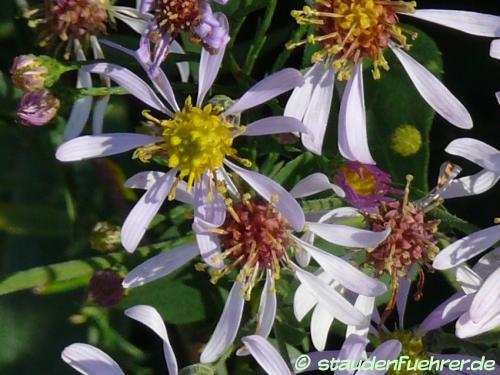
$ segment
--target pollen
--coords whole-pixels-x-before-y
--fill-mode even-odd
[[[421,149],[422,145],[422,136],[420,132],[416,127],[412,125],[406,124],[407,125],[402,125],[396,128],[391,138],[391,148],[397,153],[405,157],[407,157],[415,154]]]
[[[416,2],[384,0],[312,0],[312,6],[304,6],[302,10],[292,11],[292,15],[299,25],[312,25],[315,31],[302,41],[287,45],[291,49],[304,44],[318,44],[320,48],[312,57],[312,63],[322,60],[327,60],[338,72],[337,79],[342,80],[349,79],[353,66],[358,62],[366,58],[371,58],[373,66],[372,73],[375,80],[381,77],[380,69],[389,70],[389,65],[384,56],[384,50],[391,43],[405,49],[409,49],[408,36],[415,38],[416,34],[408,30],[403,29],[399,24],[397,12],[414,12]]]
[[[155,16],[158,23],[163,32],[173,33],[186,32],[192,31],[201,21],[201,7],[200,0],[157,0],[155,8]]]
[[[244,282],[243,294],[248,301],[254,286],[266,270],[271,270],[274,279],[279,279],[282,268],[287,267],[289,260],[287,251],[292,250],[292,241],[288,234],[291,228],[286,219],[274,208],[273,204],[259,198],[244,195],[240,201],[234,203],[226,199],[229,214],[220,232],[220,239],[224,250],[221,256],[226,262],[223,268],[215,271],[212,275],[212,282],[216,283],[218,279],[234,270],[238,270],[237,280]]]
[[[200,181],[203,174],[207,172],[213,173],[219,168],[223,167],[223,162],[226,157],[231,157],[248,166],[247,160],[239,158],[236,151],[232,146],[234,137],[242,132],[243,127],[231,124],[222,116],[223,108],[209,104],[202,108],[193,106],[189,96],[181,112],[175,113],[170,120],[159,120],[150,115],[147,111],[142,113],[145,117],[160,126],[163,138],[163,142],[153,145],[142,147],[136,150],[134,156],[144,162],[148,162],[154,158],[159,158],[171,168],[179,168],[179,179],[188,178],[188,190],[191,190],[194,183]]]
[[[369,196],[375,194],[377,185],[377,181],[375,176],[371,173],[364,167],[360,165],[357,169],[353,168],[348,164],[344,164],[340,169],[340,173],[342,173],[345,179],[345,182],[358,194]]]

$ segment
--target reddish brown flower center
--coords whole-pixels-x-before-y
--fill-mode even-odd
[[[155,10],[155,16],[158,24],[163,32],[176,33],[190,30],[194,27],[197,26],[201,18],[201,7],[200,0],[157,0]]]

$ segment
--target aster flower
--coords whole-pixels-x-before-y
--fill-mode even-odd
[[[159,67],[169,51],[174,40],[180,33],[187,33],[193,42],[200,44],[213,55],[225,47],[229,40],[228,30],[223,19],[212,11],[209,0],[140,0],[139,9],[142,14],[147,14],[151,16],[147,26],[143,33],[143,37],[153,41],[155,46],[152,58],[151,72],[156,75]],[[213,0],[220,4],[226,4],[228,0]]]
[[[80,343],[74,343],[64,349],[61,356],[64,361],[79,372],[85,375],[122,375],[124,374],[119,365],[108,355],[99,349],[88,344]],[[157,310],[150,306],[144,305],[138,305],[125,310],[125,315],[145,325],[158,335],[163,340],[163,349],[169,375],[174,375],[178,374],[178,367],[176,357],[169,340],[168,334],[163,320]]]
[[[377,167],[369,164],[365,164],[358,162],[347,161],[339,168],[336,179],[338,185],[346,192],[345,200],[350,204],[359,209],[366,211],[374,211],[377,207],[381,201],[387,202],[393,199],[389,197],[389,193],[401,193],[400,191],[391,187],[391,176]]]
[[[282,270],[291,271],[320,302],[325,309],[344,323],[360,324],[366,318],[338,293],[329,289],[324,281],[299,267],[291,259],[291,253],[306,252],[325,269],[328,275],[346,287],[358,293],[370,296],[380,295],[387,290],[384,284],[371,278],[355,268],[351,264],[296,237],[292,232],[310,231],[330,242],[344,246],[356,247],[375,246],[387,237],[388,231],[376,233],[343,225],[304,222],[304,214],[298,204],[281,186],[264,176],[235,166],[239,175],[245,180],[251,175],[259,182],[253,187],[264,199],[246,194],[241,194],[235,189],[224,199],[217,194],[210,202],[206,198],[207,185],[194,195],[194,202],[200,200],[205,204],[196,205],[193,226],[197,242],[157,255],[134,269],[125,277],[124,288],[136,287],[169,274],[188,262],[200,253],[206,264],[197,264],[198,270],[208,270],[214,283],[224,276],[237,272],[236,280],[233,284],[220,319],[201,356],[201,363],[211,363],[223,354],[235,339],[241,320],[245,301],[251,298],[253,288],[259,279],[266,279],[261,296],[258,315],[257,334],[266,338],[272,328],[276,312],[276,298],[274,284],[280,277]],[[316,175],[299,184],[295,192],[303,196],[332,188],[330,182],[320,185],[317,181],[329,181],[324,175],[322,180]],[[248,354],[245,348],[240,348],[238,355]],[[143,181],[148,184],[153,175],[148,175]],[[134,178],[136,186],[140,185],[140,178]]]
[[[30,92],[24,94],[21,99],[17,111],[17,120],[20,124],[28,126],[42,126],[48,124],[56,115],[59,109],[60,101],[47,90],[43,89],[38,91]]]
[[[213,56],[203,49],[201,58],[199,74],[200,81],[196,106],[188,96],[182,111],[178,105],[166,75],[159,69],[159,75],[153,78],[153,83],[173,110],[173,113],[167,106],[143,80],[127,69],[113,64],[101,63],[90,65],[84,68],[88,72],[106,75],[149,106],[169,117],[171,119],[158,119],[145,110],[143,116],[154,125],[162,136],[128,133],[117,133],[79,137],[66,142],[57,149],[56,156],[60,161],[74,161],[117,154],[136,149],[134,156],[144,162],[148,162],[154,158],[159,158],[171,169],[148,190],[129,215],[123,226],[122,235],[122,242],[125,248],[131,252],[135,250],[149,223],[167,197],[174,198],[176,189],[181,180],[187,177],[187,191],[200,189],[202,177],[208,174],[213,181],[217,173],[224,175],[224,165],[237,173],[259,192],[259,175],[250,173],[227,160],[230,158],[248,166],[249,162],[239,157],[236,150],[232,145],[234,139],[239,136],[253,136],[305,130],[302,123],[296,119],[279,116],[265,118],[245,126],[231,124],[233,115],[261,104],[303,83],[301,75],[295,69],[287,69],[271,75],[251,88],[233,105],[227,109],[209,104],[203,106],[203,101],[219,70],[223,52]],[[149,60],[139,60],[148,71]],[[302,222],[292,224],[301,229]]]
[[[295,90],[286,107],[285,114],[302,120],[312,132],[302,135],[304,146],[313,152],[320,154],[330,109],[335,77],[340,80],[348,80],[341,100],[338,131],[339,149],[344,158],[369,164],[375,164],[368,147],[362,65],[365,59],[371,59],[373,66],[372,74],[375,79],[381,78],[380,68],[388,70],[389,66],[384,56],[384,51],[388,48],[396,55],[423,99],[438,113],[453,125],[467,129],[472,128],[473,122],[467,110],[436,77],[404,51],[411,48],[407,37],[416,38],[415,34],[400,25],[398,14],[425,20],[462,31],[469,34],[490,37],[500,37],[500,17],[471,12],[453,10],[415,9],[416,1],[314,0],[302,9],[291,13],[299,24],[311,25],[317,29],[303,41],[287,46],[292,48],[305,43],[320,44],[320,50],[314,54],[312,59],[313,67],[305,74],[306,84]]]

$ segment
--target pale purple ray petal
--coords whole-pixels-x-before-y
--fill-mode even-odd
[[[300,322],[307,314],[318,302],[315,296],[310,293],[308,287],[301,283],[295,291],[293,305],[295,318]],[[317,277],[327,284],[330,284],[333,280],[331,276],[325,272],[321,272],[316,274]]]
[[[268,375],[290,375],[292,374],[282,357],[274,347],[263,337],[256,335],[242,337],[242,341],[255,359]]]
[[[433,310],[419,326],[418,331],[424,334],[429,331],[439,328],[455,320],[467,310],[472,302],[474,295],[467,295],[462,292],[457,292]]]
[[[465,312],[459,319],[456,324],[456,336],[462,339],[468,338],[479,335],[500,327],[500,313],[498,312],[495,314],[489,314],[486,319],[483,319],[477,322],[473,321],[470,316],[469,312]]]
[[[136,204],[127,217],[122,227],[121,234],[121,242],[125,249],[130,253],[134,252],[152,220],[169,194],[176,179],[177,170],[173,169],[158,179],[156,183],[151,186]]]
[[[289,133],[294,132],[309,132],[302,122],[292,117],[278,116],[272,116],[253,122],[246,127],[242,136],[255,136],[275,134]]]
[[[219,4],[223,5],[228,4],[226,3],[230,0],[212,0]]]
[[[75,343],[66,347],[61,354],[61,358],[69,365],[82,374],[87,375],[100,375],[104,374],[109,375],[124,375],[118,364],[107,354],[97,348],[85,343]]]
[[[235,339],[240,325],[244,306],[244,299],[242,295],[242,290],[243,284],[236,281],[231,289],[219,321],[209,341],[205,347],[201,355],[200,360],[201,363],[210,363],[215,361],[225,352]]]
[[[126,276],[122,283],[124,288],[133,288],[141,286],[165,276],[166,276],[180,268],[194,258],[200,253],[197,245],[192,243],[166,251],[152,257],[131,270]]]
[[[196,184],[194,188],[194,214],[195,216],[193,226],[196,232],[200,233],[207,230],[221,226],[224,222],[226,217],[226,208],[224,198],[218,193],[214,183],[208,173],[205,173],[202,178],[199,184]]]
[[[114,17],[120,20],[130,27],[133,30],[139,34],[144,33],[147,28],[148,24],[148,20],[143,18],[151,18],[146,16],[134,8],[123,6],[119,6],[113,5],[110,9],[110,11]]]
[[[333,316],[345,324],[360,325],[366,321],[366,317],[358,311],[340,294],[332,287],[314,275],[297,267],[294,267],[294,272],[299,281],[305,285],[321,305]]]
[[[498,39],[493,41],[492,42],[490,48],[490,56],[496,59],[500,59],[500,39]]]
[[[481,278],[485,279],[497,269],[500,268],[500,247],[497,247],[479,259],[479,261],[474,265],[473,269]]]
[[[67,124],[65,128],[63,137],[64,141],[70,140],[80,135],[84,127],[88,120],[91,111],[93,98],[88,96],[77,99],[74,103]],[[88,88],[92,87],[92,81],[90,73],[87,72],[79,68],[77,76],[76,88]],[[82,47],[79,41],[75,38],[74,43],[74,50],[78,61],[87,61]]]
[[[357,326],[353,325],[347,325],[346,336],[347,337],[352,334],[363,337],[367,337],[371,326],[371,318],[373,314],[375,305],[375,297],[371,297],[359,295],[356,299],[354,306],[360,312],[367,317],[365,324]]]
[[[483,319],[487,316],[496,313],[500,313],[500,268],[499,268],[489,276],[476,294],[469,310],[471,319],[475,322],[477,322]]]
[[[312,314],[310,326],[311,336],[312,342],[317,351],[324,351],[326,344],[330,327],[333,322],[334,318],[327,309],[324,308],[322,304],[317,304],[314,309]]]
[[[301,207],[298,203],[281,185],[269,178],[259,173],[247,170],[225,160],[224,163],[250,185],[256,192],[275,206],[288,221],[293,228],[297,231],[301,231],[304,227],[305,219],[304,213]]]
[[[486,250],[500,240],[500,225],[496,225],[473,233],[451,244],[438,253],[433,263],[433,267],[440,270],[448,269],[459,265],[479,254]]]
[[[359,294],[370,296],[379,296],[387,291],[386,285],[382,282],[369,276],[346,261],[334,255],[319,249],[308,243],[294,236],[292,236],[295,242],[311,255],[322,268],[325,272],[329,273],[332,278],[337,281],[345,287]]]
[[[286,68],[265,78],[252,87],[231,107],[225,111],[226,115],[242,112],[247,109],[255,107],[268,101],[296,87],[300,86],[304,83],[304,79],[298,70],[291,68]]]
[[[447,354],[429,353],[437,359],[442,360],[469,360],[469,363],[473,361],[481,361],[481,358],[462,354]],[[461,370],[462,373],[469,375],[490,375],[496,373],[500,373],[500,367],[496,365],[494,370],[480,370],[478,369],[470,370],[468,366],[467,367],[467,362],[464,362],[465,366]],[[450,375],[455,375],[458,373],[455,371],[450,371]]]
[[[306,127],[310,131],[301,135],[302,142],[305,148],[316,154],[321,155],[323,143],[331,108],[335,81],[335,71],[331,68],[327,68],[319,81],[314,87],[308,108],[305,113],[303,121]]]
[[[158,179],[165,175],[165,172],[153,171],[144,171],[136,174],[125,181],[124,186],[128,188],[148,190]],[[189,204],[194,204],[194,198],[192,192],[187,192],[187,185],[185,181],[180,181],[176,187],[176,192],[175,199],[178,201]]]
[[[201,54],[199,70],[198,97],[196,102],[198,106],[201,106],[207,93],[210,89],[220,69],[225,52],[225,44],[224,47],[218,49],[218,50],[215,54],[211,54],[210,52],[203,48]],[[229,31],[229,24],[226,16],[221,13],[215,13],[214,15],[228,33]]]
[[[176,63],[176,65],[181,77],[181,82],[188,82],[190,73],[190,69],[189,62],[185,61],[187,62],[180,62]],[[181,45],[177,42],[178,41],[173,40],[170,47],[170,51],[173,53],[180,54],[185,54],[185,52]]]
[[[399,286],[397,290],[397,298],[396,302],[399,321],[399,329],[404,331],[404,320],[406,308],[407,303],[411,285],[411,281],[404,277],[399,277]]]
[[[285,106],[284,115],[296,118],[296,119],[303,120],[305,114],[310,102],[315,85],[317,85],[323,74],[323,62],[321,61],[314,64],[313,67],[308,70],[304,76],[305,81],[303,85],[295,88],[292,93]]]
[[[223,262],[221,258],[220,259],[221,249],[220,240],[217,234],[211,233],[196,233],[195,236],[196,240],[200,253],[205,263],[212,267],[217,269],[223,267]]]
[[[397,359],[400,354],[402,347],[401,343],[397,340],[389,340],[384,342],[375,349],[370,356],[368,360],[372,359],[377,358],[377,360],[385,360],[385,361]],[[356,375],[381,375],[386,373],[386,370],[371,370],[365,371],[361,370],[356,373]]]
[[[122,153],[146,145],[154,143],[163,138],[146,135],[131,133],[110,133],[101,135],[83,136],[72,139],[59,146],[56,152],[56,158],[60,161],[67,162],[109,156]]]
[[[163,346],[165,359],[167,366],[169,375],[178,375],[178,367],[176,358],[170,342],[165,324],[161,316],[156,309],[151,306],[143,305],[137,305],[126,310],[125,315],[145,325],[158,335],[163,341]]]
[[[152,89],[138,76],[129,70],[118,65],[105,63],[98,63],[96,64],[87,65],[81,68],[83,70],[91,73],[102,74],[109,77],[112,80],[125,89],[131,94],[146,104],[155,109],[166,114],[170,114],[171,112],[161,101]]]
[[[155,43],[155,47],[153,51],[153,58],[151,63],[146,65],[147,67],[148,74],[152,77],[156,78],[161,69],[159,68],[165,59],[171,42],[174,38],[170,32],[165,32],[159,34],[162,36],[158,39],[160,40]]]
[[[408,16],[432,22],[470,34],[479,36],[492,37],[500,37],[500,17],[493,15],[467,11],[443,9],[420,9],[410,13],[401,13]]]
[[[366,112],[364,96],[362,62],[358,62],[353,69],[352,75],[347,83],[342,97],[339,116],[338,133],[338,144],[340,153],[347,159],[354,161],[358,161],[367,164],[375,164],[370,152],[368,142],[366,119]]]
[[[403,66],[411,80],[422,97],[431,107],[445,119],[452,124],[460,128],[469,129],[473,127],[473,121],[468,111],[458,99],[431,73],[422,65],[401,49],[397,47],[391,46],[391,49]]]
[[[110,99],[110,95],[106,95],[97,99],[95,104],[93,113],[92,118],[92,134],[101,134],[103,129],[104,118],[108,104]],[[99,42],[95,36],[91,36],[90,40],[94,56],[97,59],[104,59],[105,57],[101,46]],[[101,75],[100,78],[103,83],[105,87],[111,87],[111,82],[109,78]]]
[[[369,341],[365,338],[357,335],[351,334],[346,338],[338,355],[338,360],[344,360],[357,361],[363,358],[363,354],[365,353],[365,348]],[[352,375],[354,372],[354,370],[336,370],[333,375]]]
[[[152,10],[155,2],[155,0],[140,0],[140,2],[139,11],[142,13],[147,13]]]
[[[357,248],[373,248],[375,247],[385,240],[390,233],[390,228],[385,229],[384,231],[376,232],[357,228],[345,225],[336,224],[320,223],[307,222],[306,224],[309,230],[324,239],[330,242],[341,246]]]
[[[489,190],[496,185],[500,178],[500,176],[493,172],[487,170],[483,170],[473,175],[453,180],[445,190],[439,194],[441,198],[448,199],[476,195],[481,194]]]
[[[500,151],[489,145],[481,141],[471,138],[460,138],[454,140],[446,147],[445,151],[450,154],[460,156],[488,170],[500,175]]]
[[[327,176],[321,173],[315,173],[306,177],[297,183],[292,189],[289,193],[295,198],[300,198],[309,196],[321,192],[332,189],[337,196],[341,197],[345,197],[345,192],[338,186],[330,182]]]

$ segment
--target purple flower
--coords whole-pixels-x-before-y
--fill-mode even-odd
[[[400,191],[391,187],[391,179],[390,175],[373,165],[357,162],[347,161],[341,167],[337,176],[337,184],[346,192],[345,200],[355,207],[367,211],[375,211],[380,202],[393,200],[387,195],[390,193],[399,193]]]
[[[45,125],[51,121],[57,113],[60,105],[59,100],[46,89],[24,94],[20,102],[17,112],[18,122],[23,125],[30,126],[40,126]]]
[[[15,87],[26,92],[31,92],[43,89],[48,76],[48,70],[39,57],[32,54],[28,55],[20,55],[15,58],[11,69],[12,81]]]

